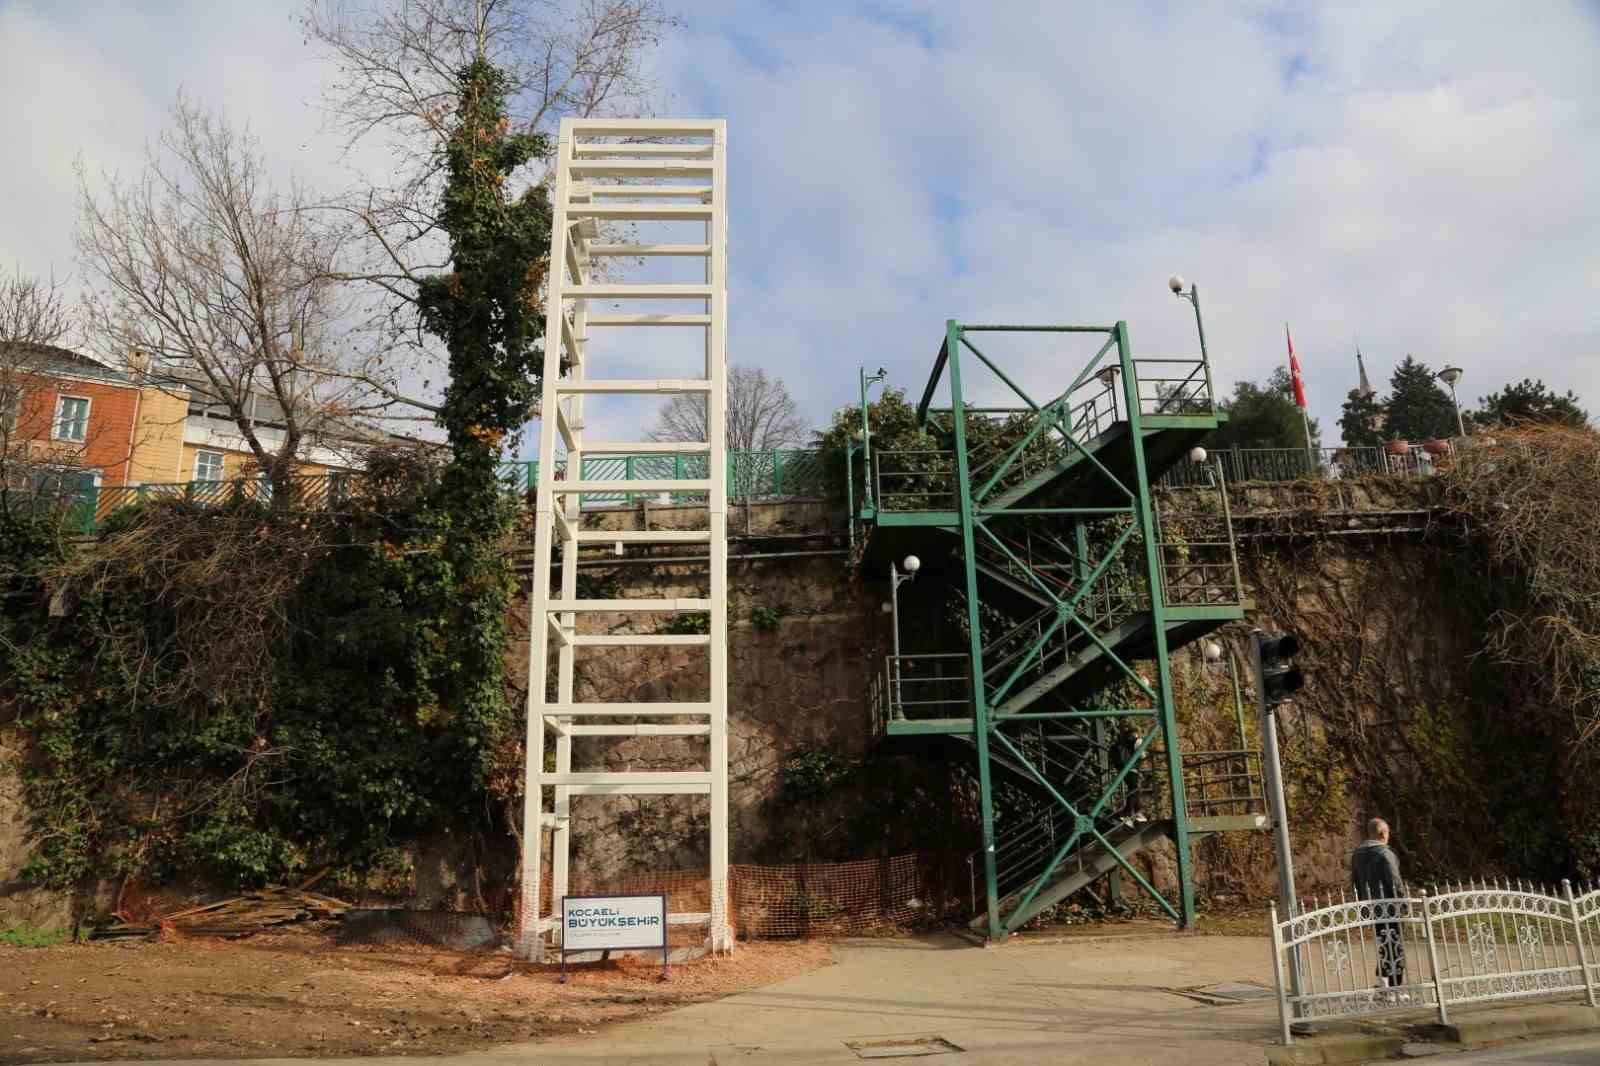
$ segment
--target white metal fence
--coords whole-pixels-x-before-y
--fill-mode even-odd
[[[1579,894],[1564,880],[1559,894],[1531,884],[1474,882],[1412,897],[1325,900],[1280,921],[1275,905],[1272,910],[1272,935],[1282,1037],[1289,1044],[1294,1023],[1431,1009],[1447,1024],[1452,1006],[1543,997],[1583,995],[1595,1007],[1600,986],[1600,888]]]

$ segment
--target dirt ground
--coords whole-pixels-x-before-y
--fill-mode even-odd
[[[595,1030],[604,1025],[754,988],[829,964],[830,952],[825,941],[759,942],[741,946],[729,959],[705,959],[674,966],[667,982],[658,981],[659,963],[630,959],[576,968],[565,985],[558,984],[556,969],[516,963],[505,953],[465,954],[406,948],[337,946],[327,931],[299,928],[235,941],[205,939],[113,942],[26,949],[0,947],[0,1064],[83,1060],[440,1054]]]

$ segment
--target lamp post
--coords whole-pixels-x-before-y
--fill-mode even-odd
[[[1466,435],[1462,416],[1457,396],[1456,385],[1464,372],[1461,368],[1451,365],[1444,368],[1435,375],[1449,387],[1458,425],[1458,435],[1464,438]]]
[[[1178,298],[1188,300],[1193,307],[1201,352],[1201,361],[1205,377],[1205,413],[1209,413],[1215,408],[1215,395],[1198,294],[1198,287],[1191,283],[1187,283],[1181,275],[1173,274],[1168,281],[1169,290]],[[1189,397],[1180,397],[1186,401]]]
[[[898,623],[898,590],[901,584],[914,580],[917,572],[920,568],[920,559],[914,555],[907,555],[898,568],[892,560],[890,564],[891,596],[890,605],[892,637],[893,687],[892,700],[895,707],[903,712],[903,704],[901,688],[900,643]]]
[[[1208,364],[1208,354],[1207,350],[1197,286],[1187,283],[1179,274],[1170,276],[1168,283],[1169,288],[1176,297],[1187,300],[1193,305],[1202,357]]]
[[[863,457],[863,506],[871,509],[875,504],[872,489],[873,484],[871,461],[869,414],[868,408],[867,391],[871,385],[884,381],[886,377],[886,370],[881,366],[875,374],[868,375],[863,366],[859,370],[860,393],[861,435],[860,449]]]
[[[917,572],[920,568],[920,559],[914,555],[907,555],[898,567],[891,560],[890,567],[891,589],[891,614],[893,653],[897,658],[900,654],[900,647],[898,627],[898,590],[901,584],[914,580]]]

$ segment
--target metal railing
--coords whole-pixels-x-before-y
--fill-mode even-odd
[[[1414,896],[1325,900],[1282,920],[1272,907],[1273,958],[1283,1042],[1292,1043],[1295,1023],[1431,1009],[1447,1024],[1452,1006],[1582,994],[1591,1006],[1599,1005],[1600,971],[1595,952],[1600,943],[1600,889],[1577,894],[1564,880],[1559,894],[1527,883],[1478,882]]]
[[[1179,358],[1134,358],[1134,364],[1141,414],[1151,416],[1210,415],[1215,410],[1208,360],[1196,357]]]
[[[880,511],[952,511],[956,510],[954,454],[951,450],[927,448],[884,451],[874,451],[872,455],[873,498]]]
[[[1124,418],[1126,402],[1114,378],[1090,377],[1073,392],[1037,409],[1026,407],[966,407],[969,479],[975,495],[993,479],[992,493],[1027,481],[1064,460],[1076,444],[1085,445]],[[956,466],[953,450],[946,448],[872,451],[874,498],[879,509],[889,511],[954,511]],[[1210,415],[1215,411],[1208,363],[1202,357],[1133,359],[1141,415]],[[951,410],[930,408],[929,415],[935,431],[949,433]],[[1039,418],[1051,421],[1024,446],[1023,440],[1030,428],[1037,428]]]
[[[1260,814],[1266,810],[1261,751],[1253,749],[1229,749],[1210,751],[1184,751],[1180,755],[1185,791],[1185,802],[1189,816],[1219,816]]]
[[[970,657],[965,653],[926,653],[919,654],[885,655],[881,678],[875,679],[876,695],[869,692],[869,699],[874,701],[874,719],[880,733],[885,731],[889,720],[968,718],[972,716],[972,695],[970,673]]]
[[[729,498],[787,498],[826,494],[835,480],[819,450],[784,450],[736,451],[729,453],[728,474]],[[583,460],[582,481],[690,480],[708,478],[708,456],[703,453],[675,453],[587,457]],[[500,471],[510,490],[533,492],[537,484],[539,462],[533,459],[504,464]],[[620,491],[584,494],[583,505],[629,504],[659,495]],[[707,493],[668,493],[672,502],[691,502],[705,499]],[[556,478],[562,481],[567,477],[567,463],[558,462]]]
[[[1330,480],[1373,476],[1426,477],[1436,472],[1452,452],[1447,450],[1430,451],[1427,445],[1408,445],[1403,453],[1382,447],[1326,448],[1271,448],[1259,449],[1225,448],[1215,450],[1205,464],[1184,460],[1170,468],[1160,480],[1160,484],[1170,487],[1204,486],[1215,482],[1210,462],[1217,461],[1229,482],[1280,482],[1304,479]]]
[[[292,477],[276,501],[271,483],[262,477],[97,487],[61,493],[56,503],[64,510],[64,524],[74,532],[93,533],[110,515],[125,508],[157,500],[180,500],[208,508],[253,504],[298,513],[333,511],[360,501],[377,499],[385,488],[358,471]],[[730,453],[728,487],[730,499],[787,499],[826,495],[834,478],[818,450],[771,450]],[[707,455],[695,453],[591,457],[583,461],[584,480],[618,482],[619,491],[583,494],[582,506],[630,505],[644,499],[676,503],[704,501],[706,493],[639,493],[625,491],[627,482],[647,480],[687,480],[707,477]],[[538,478],[537,460],[503,463],[498,473],[507,493],[520,496],[535,491]],[[560,463],[556,479],[566,478],[566,463]]]
[[[1154,510],[1164,602],[1170,606],[1200,606],[1241,604],[1244,598],[1232,523],[1231,508],[1226,490],[1227,477],[1216,457],[1212,457],[1208,485],[1215,493],[1188,494]]]

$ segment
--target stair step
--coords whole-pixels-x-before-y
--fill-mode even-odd
[[[1053,669],[1021,690],[1010,693],[994,712],[996,719],[1023,712],[1035,702],[1070,679],[1086,667],[1102,659],[1103,655],[1099,646],[1091,642],[1077,653],[1067,662]],[[1140,612],[1108,633],[1100,633],[1101,638],[1112,651],[1120,653],[1120,648],[1130,640],[1138,639],[1150,625],[1149,612]]]
[[[1015,907],[1032,887],[1033,880],[1002,898],[999,908],[1006,930],[1016,929],[1049,907],[1087,886],[1120,865],[1109,850],[1091,836],[1089,845],[1080,847],[1064,859],[1050,880],[1022,910]],[[1172,823],[1168,820],[1137,823],[1131,827],[1119,827],[1105,836],[1125,860],[1130,858],[1172,833]],[[971,920],[968,927],[981,931],[988,919],[985,911]]]

